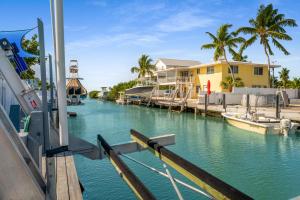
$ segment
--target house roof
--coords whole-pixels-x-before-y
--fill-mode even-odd
[[[248,65],[254,66],[252,65],[261,66],[267,66],[267,64],[259,63],[254,63],[250,61],[246,62],[240,61],[228,61],[230,65],[237,65],[241,64]],[[210,63],[200,64],[192,66],[189,67],[192,68],[199,68],[203,67],[212,66],[218,64],[223,64],[227,62],[224,60],[217,60],[219,61],[215,61]],[[272,64],[271,63],[270,68],[278,68],[282,66],[280,65],[276,65]]]
[[[202,63],[194,65],[184,66],[183,66],[179,69],[184,70],[199,68],[211,66],[213,66],[217,64],[225,63],[227,62],[223,60],[219,60],[209,63]],[[242,64],[251,66],[255,65],[256,66],[267,66],[267,64],[257,63],[250,62],[234,61],[229,61],[230,65],[237,65]],[[159,70],[155,71],[157,72],[162,72],[176,70],[176,67],[173,67],[173,66],[167,69]],[[275,65],[273,64],[269,67],[272,68],[278,68],[282,66],[280,65]]]
[[[187,67],[195,65],[197,65],[202,64],[198,61],[192,60],[183,60],[175,59],[163,58],[159,58],[157,62],[159,61],[163,62],[166,66],[179,67]]]

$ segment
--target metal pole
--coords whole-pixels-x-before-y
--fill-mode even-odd
[[[55,30],[55,15],[54,4],[54,0],[50,0],[50,9],[52,25],[52,32],[54,47],[54,61],[55,77],[55,84],[57,87],[57,79],[58,75],[57,74],[56,57],[56,44],[55,40],[56,42],[55,32],[56,28]],[[55,108],[57,108],[58,107],[57,102],[56,100]],[[56,89],[55,96],[57,100],[57,91]],[[56,119],[58,120],[59,116],[58,118],[58,115]],[[58,122],[55,124],[58,125]]]
[[[48,110],[47,91],[46,71],[45,56],[44,36],[44,32],[43,23],[38,17],[37,21],[38,25],[39,45],[40,53],[39,57],[40,63],[41,76],[42,94],[42,104],[43,118],[43,122],[44,142],[44,149],[47,150],[48,150],[50,146],[49,141],[49,127]]]
[[[58,105],[59,113],[59,125],[60,141],[60,145],[63,146],[68,145],[68,131],[67,112],[66,89],[66,84],[65,63],[65,59],[64,38],[64,34],[63,11],[63,0],[54,0],[54,11],[55,15],[54,20],[55,30],[55,46],[56,50],[55,54],[56,58],[57,78]]]
[[[52,111],[53,107],[54,99],[54,93],[53,88],[54,90],[53,76],[52,61],[52,57],[50,53],[48,56],[49,62],[50,82],[50,108],[49,110],[51,119],[53,119]]]

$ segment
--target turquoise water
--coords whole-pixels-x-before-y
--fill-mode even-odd
[[[101,134],[111,144],[119,143],[131,140],[129,131],[132,127],[148,136],[153,136],[171,133],[176,134],[176,144],[168,148],[214,175],[256,199],[287,199],[300,195],[300,136],[295,135],[287,137],[277,136],[265,136],[241,130],[226,124],[222,119],[212,118],[205,118],[189,113],[169,113],[165,110],[135,106],[122,106],[107,102],[102,102],[90,100],[86,100],[83,106],[68,107],[68,110],[77,112],[77,118],[69,118],[69,128],[71,133],[96,144],[96,135]],[[85,188],[84,198],[92,200],[97,199],[136,199],[124,181],[120,178],[111,164],[107,159],[99,161],[92,161],[80,156],[76,156],[75,161],[79,177]],[[160,176],[124,158],[124,160],[158,199],[176,199],[176,195],[168,179]],[[146,151],[132,154],[131,156],[163,171],[162,163],[150,153]],[[179,186],[185,199],[205,199],[205,197]],[[169,168],[174,177],[186,180],[184,177]]]

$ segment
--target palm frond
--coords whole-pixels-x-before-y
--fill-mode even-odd
[[[208,34],[211,38],[211,40],[212,38],[214,42],[218,40],[216,37],[217,36],[215,36],[211,33],[210,32],[206,32],[206,34]]]
[[[243,27],[239,28],[236,32],[237,33],[252,34],[256,34],[257,30],[256,28],[250,27]]]
[[[214,49],[216,45],[212,43],[208,44],[205,44],[201,46],[201,49]]]
[[[131,73],[139,73],[140,69],[137,67],[132,67],[131,69]]]
[[[272,41],[274,45],[275,46],[286,55],[287,55],[291,54],[284,48],[282,44],[280,44],[280,42],[273,38]]]
[[[273,38],[275,38],[283,40],[292,40],[291,36],[288,35],[284,33],[280,33],[275,31],[267,31],[268,34]]]

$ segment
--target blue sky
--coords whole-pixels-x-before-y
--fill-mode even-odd
[[[184,59],[194,59],[204,63],[212,61],[213,52],[199,49],[202,44],[209,42],[206,31],[214,32],[221,24],[230,23],[234,25],[232,30],[248,24],[249,18],[254,17],[260,4],[271,3],[289,18],[295,18],[300,26],[300,0],[276,0],[272,1],[254,0],[241,1],[237,0],[159,0],[64,0],[64,7],[66,62],[67,67],[70,59],[78,59],[80,68],[80,76],[84,78],[83,82],[89,90],[98,88],[102,86],[110,86],[118,82],[132,79],[136,76],[130,73],[130,68],[136,64],[140,55],[144,53],[150,55],[153,60],[162,57]],[[17,0],[1,1],[0,24],[0,30],[11,30],[28,28],[36,26],[36,18],[39,17],[44,21],[47,52],[53,53],[49,1]],[[300,27],[295,28],[287,28],[288,32],[293,38],[293,42],[283,42],[284,46],[290,51],[291,55],[286,56],[275,50],[275,56],[271,58],[274,62],[290,69],[292,77],[300,75]],[[245,51],[251,61],[267,63],[261,46],[257,43]]]

